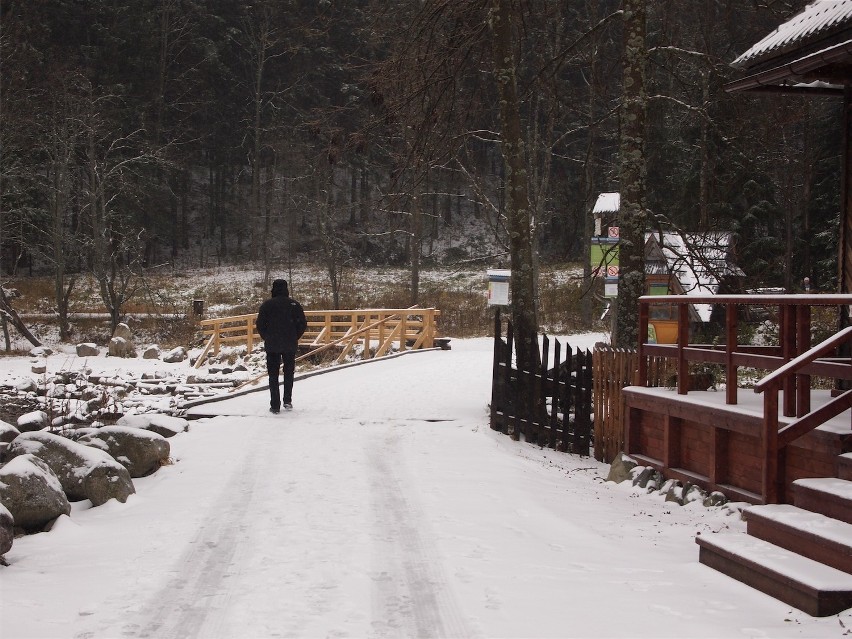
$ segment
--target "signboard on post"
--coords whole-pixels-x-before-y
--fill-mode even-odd
[[[488,297],[487,302],[489,306],[508,306],[510,303],[510,290],[509,281],[510,283],[511,270],[505,269],[487,269],[488,283]]]

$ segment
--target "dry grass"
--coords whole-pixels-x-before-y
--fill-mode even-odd
[[[139,281],[134,296],[124,307],[129,323],[140,338],[166,347],[197,344],[200,338],[192,311],[192,300],[203,300],[206,317],[222,317],[256,312],[259,305],[268,295],[268,288],[262,284],[263,273],[256,270],[223,269],[184,273],[152,272]],[[486,303],[487,284],[484,271],[457,272],[425,271],[421,279],[419,305],[440,309],[440,334],[462,338],[487,335],[492,331],[493,311]],[[403,269],[353,269],[344,270],[340,287],[340,308],[406,308],[412,305],[408,272]],[[581,286],[573,275],[577,270],[575,266],[545,268],[541,278],[541,323],[550,331],[584,330],[580,320]],[[110,327],[94,279],[80,277],[71,297],[73,340],[102,343],[110,337]],[[20,295],[13,300],[14,309],[23,316],[31,315],[27,323],[49,324],[54,302],[53,282],[51,277],[7,277],[3,286],[19,290]],[[333,303],[326,273],[321,267],[304,267],[296,272],[272,276],[290,279],[292,293],[308,309],[332,308]],[[96,317],[84,317],[79,314],[100,314]]]

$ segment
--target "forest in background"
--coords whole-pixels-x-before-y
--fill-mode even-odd
[[[417,272],[423,265],[479,262],[488,267],[507,258],[505,164],[500,149],[500,102],[490,43],[488,0],[348,0],[7,0],[0,7],[0,261],[3,273],[53,273],[59,309],[81,272],[95,274],[111,313],[131,295],[133,278],[147,268],[262,263],[268,273],[305,260],[325,265],[333,292],[347,264],[410,266],[416,302]],[[658,0],[646,3],[648,54],[647,204],[655,229],[733,231],[746,286],[782,286],[792,291],[805,275],[821,290],[835,289],[839,183],[840,103],[830,99],[728,95],[722,86],[737,76],[731,61],[807,3],[801,0]],[[586,261],[592,206],[600,191],[617,191],[623,24],[618,0],[515,0],[514,60],[535,256],[544,261]]]

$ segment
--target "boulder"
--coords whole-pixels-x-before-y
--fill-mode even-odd
[[[0,502],[9,512],[14,521],[15,526],[30,532],[40,531],[49,523],[61,515],[70,513],[71,509],[69,501],[64,492],[60,481],[46,462],[31,454],[23,454],[14,458],[0,469]]]
[[[180,346],[171,350],[163,356],[162,360],[167,363],[175,363],[183,361],[187,356],[187,352],[185,347]]]
[[[165,437],[151,431],[121,426],[108,426],[87,433],[76,440],[80,443],[105,451],[126,468],[132,478],[143,477],[156,471],[165,463],[169,456],[170,446]]]
[[[11,443],[21,432],[14,426],[4,421],[0,420],[0,442],[7,443]]]
[[[76,353],[78,357],[83,357],[98,356],[100,353],[99,349],[96,344],[92,343],[81,343],[76,346]]]
[[[158,345],[149,345],[144,348],[143,353],[143,359],[159,359],[161,355],[161,351]]]
[[[46,357],[52,354],[54,352],[51,348],[44,346],[38,346],[30,349],[29,354],[34,357],[39,357],[41,356]]]
[[[112,337],[118,337],[130,342],[132,341],[132,332],[128,324],[124,323],[119,323],[116,327]]]
[[[168,438],[185,431],[189,430],[189,421],[183,418],[176,417],[155,413],[132,415],[124,415],[117,421],[116,425],[133,428],[148,430]]]
[[[40,363],[35,363],[31,365],[31,371],[33,374],[40,375],[45,374],[47,370],[47,365],[43,362],[38,362]]]
[[[610,468],[606,481],[612,481],[616,483],[620,483],[626,480],[632,480],[631,472],[639,464],[623,453],[619,453],[613,461]]]
[[[128,357],[130,352],[130,342],[121,337],[114,337],[109,341],[108,352],[109,356],[114,357],[122,357],[120,358]]]
[[[34,411],[21,415],[17,421],[17,428],[21,433],[25,432],[38,431],[49,426],[49,419],[46,412],[40,410],[38,411]]]
[[[0,503],[0,565],[6,565],[3,555],[10,550],[13,544],[14,536],[14,519],[8,509]]]
[[[33,379],[29,378],[24,378],[15,383],[15,389],[19,392],[25,393],[32,392],[36,392],[38,388],[37,383]]]
[[[125,467],[104,451],[93,448],[45,431],[23,433],[10,444],[6,456],[11,459],[19,455],[32,454],[44,460],[57,476],[68,499],[73,501],[90,499],[94,506],[101,505],[109,499],[114,498],[123,503],[135,490],[130,475]]]

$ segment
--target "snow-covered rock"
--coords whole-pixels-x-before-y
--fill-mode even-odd
[[[15,384],[15,390],[21,393],[36,392],[38,387],[36,382],[32,379],[28,377],[18,380]]]
[[[116,425],[121,426],[149,430],[162,436],[168,438],[185,431],[189,430],[189,421],[183,418],[154,413],[146,414],[126,415],[119,419]]]
[[[142,357],[145,359],[159,359],[161,355],[161,351],[158,345],[149,345],[144,348]]]
[[[14,521],[14,525],[29,531],[40,531],[47,524],[62,514],[69,514],[71,510],[69,501],[57,476],[45,461],[32,454],[23,454],[14,458],[0,469],[0,502],[9,512]]]
[[[39,410],[26,413],[20,416],[17,421],[17,428],[21,433],[41,430],[49,425],[49,419],[47,413],[44,411]]]
[[[99,349],[97,345],[93,343],[81,343],[76,346],[76,353],[78,357],[87,357],[98,356],[100,353]]]
[[[38,375],[42,375],[46,373],[47,369],[47,364],[42,362],[32,364],[31,369],[31,373]]]
[[[0,420],[0,442],[10,444],[20,433],[19,429],[12,425],[4,421]]]
[[[7,457],[12,458],[27,454],[33,454],[47,463],[59,479],[67,497],[73,501],[90,499],[95,507],[113,498],[123,503],[135,490],[130,475],[125,467],[104,451],[80,444],[64,437],[44,431],[23,433],[12,442],[7,451]]]
[[[8,509],[0,503],[0,565],[4,565],[5,561],[2,556],[10,550],[13,544],[14,536],[14,519]]]
[[[131,357],[135,356],[135,350],[133,347],[131,342],[122,337],[116,336],[109,341],[108,352],[109,356],[116,357]]]
[[[121,426],[108,426],[95,430],[91,430],[76,440],[80,443],[105,451],[126,468],[132,478],[142,477],[151,474],[161,467],[168,459],[171,447],[165,437],[151,431]]]
[[[175,363],[183,361],[187,356],[187,352],[186,347],[180,346],[171,350],[163,356],[162,360],[167,363]]]
[[[38,346],[30,349],[29,354],[34,357],[46,357],[52,354],[54,352],[51,348],[44,346]]]

